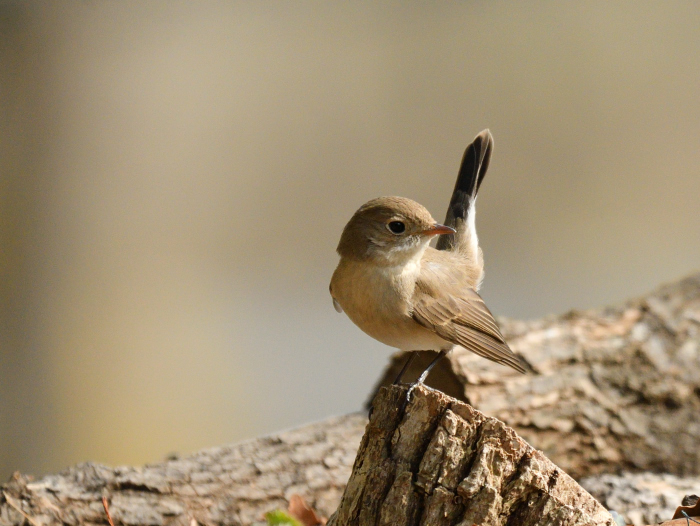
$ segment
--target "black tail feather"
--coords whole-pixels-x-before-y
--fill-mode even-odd
[[[465,220],[468,214],[470,203],[476,196],[488,168],[493,147],[493,137],[488,129],[481,132],[466,149],[462,161],[450,204],[450,211],[453,218]]]
[[[478,134],[474,140],[465,150],[455,186],[447,212],[444,224],[457,229],[457,234],[445,235],[440,236],[436,246],[437,250],[452,250],[455,245],[460,245],[466,238],[467,219],[469,215],[470,209],[488,168],[494,143],[493,138],[488,129]],[[456,224],[459,219],[461,224]]]

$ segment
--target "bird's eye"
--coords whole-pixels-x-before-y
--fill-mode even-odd
[[[405,230],[405,225],[403,222],[399,221],[392,221],[387,224],[387,228],[394,234],[398,235],[404,232]]]

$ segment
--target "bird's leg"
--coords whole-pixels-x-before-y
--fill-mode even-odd
[[[438,354],[422,373],[418,379],[413,383],[410,386],[407,393],[407,399],[409,402],[412,392],[418,385],[422,385],[430,372],[438,362],[441,359],[450,351],[444,350],[440,350]]]
[[[422,384],[424,382],[428,375],[438,362],[442,358],[447,354],[448,350],[441,350],[435,358],[430,363],[422,373],[414,384],[414,385],[418,384]]]
[[[416,352],[410,352],[408,357],[406,361],[392,385],[398,385],[400,382],[403,376],[414,359],[416,355]]]
[[[392,385],[396,385],[400,384],[400,382],[403,376],[416,356],[416,352],[409,352],[408,358],[402,367],[398,375],[394,381]],[[373,406],[370,406],[369,410],[368,417],[371,418],[373,411]]]

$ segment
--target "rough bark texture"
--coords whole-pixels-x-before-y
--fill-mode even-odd
[[[578,313],[531,322],[503,321],[504,332],[515,350],[529,361],[533,373],[522,377],[464,351],[453,353],[429,379],[444,392],[470,402],[489,415],[505,421],[560,466],[577,476],[630,469],[666,471],[678,474],[700,474],[700,375],[700,273],[621,307]],[[286,507],[291,494],[300,494],[323,516],[336,510],[367,421],[364,415],[347,415],[284,433],[140,468],[86,464],[34,481],[19,474],[0,488],[0,525],[107,524],[100,498],[107,495],[117,524],[141,525],[180,524],[244,525],[263,524],[263,512]],[[400,403],[395,413],[383,415],[394,428],[383,431],[374,424],[368,428],[374,447],[365,440],[354,469],[367,473],[365,482],[385,489],[377,500],[368,499],[363,517],[379,512],[380,524],[392,524],[388,506],[399,506],[398,525],[423,516],[423,524],[441,524],[445,513],[458,515],[468,501],[473,513],[493,517],[483,504],[490,500],[504,511],[515,505],[511,491],[531,492],[532,500],[510,524],[525,524],[526,514],[549,513],[557,498],[548,501],[546,489],[571,488],[568,477],[523,479],[522,443],[495,421],[451,401],[454,406],[427,425],[412,417],[402,418]],[[700,493],[700,477],[677,480],[670,476],[646,474],[590,477],[582,483],[604,503],[639,525],[669,518],[681,493]],[[401,460],[392,468],[392,457],[386,456],[386,470],[367,471],[366,459],[390,454]],[[404,435],[417,434],[425,437],[425,454],[413,453]],[[343,506],[358,506],[348,495],[364,498],[371,493],[358,493],[359,478],[354,475]],[[531,453],[530,464],[559,474],[540,453]],[[494,443],[478,442],[491,425]],[[509,477],[491,469],[496,464],[513,471]],[[488,460],[501,446],[505,456]],[[469,435],[473,448],[464,448]]]
[[[321,514],[327,516],[336,509],[350,473],[350,468],[367,422],[363,415],[346,415],[277,435],[227,447],[210,449],[192,456],[140,468],[110,468],[93,464],[84,464],[34,482],[23,476],[17,476],[0,489],[0,525],[106,524],[100,501],[102,495],[110,496],[111,510],[118,524],[146,525],[155,524],[207,524],[254,525],[263,524],[262,514],[276,508],[286,508],[290,494],[299,493]],[[700,493],[700,477],[680,478],[669,475],[644,474],[604,475],[584,479],[581,484],[606,506],[621,513],[629,524],[642,525],[669,519],[684,494]]]
[[[241,525],[264,524],[263,513],[278,508],[286,509],[291,494],[299,494],[321,514],[327,516],[335,510],[350,473],[350,469],[367,421],[365,415],[349,415],[331,419],[294,430],[232,446],[208,449],[191,456],[139,468],[127,467],[110,468],[94,464],[83,464],[57,475],[52,475],[35,482],[18,475],[0,489],[0,525],[76,525],[107,524],[101,501],[103,494],[109,498],[111,512],[117,524],[136,525]]]
[[[522,375],[457,347],[431,374],[427,383],[506,423],[568,473],[576,478],[620,470],[669,472],[679,475],[700,474],[700,317],[700,273],[621,306],[568,314],[530,322],[501,320],[503,331],[513,350],[526,360],[533,372]],[[391,383],[406,358],[405,354],[398,353],[379,384]],[[424,367],[434,354],[422,353],[408,377]]]
[[[406,405],[406,388],[396,387],[381,389],[374,403],[374,410],[358,452],[350,479],[337,512],[329,522],[329,526],[400,526],[543,525],[557,526],[590,525],[613,525],[613,518],[600,504],[571,478],[499,420],[489,417],[446,395],[420,387],[414,391],[411,401]]]

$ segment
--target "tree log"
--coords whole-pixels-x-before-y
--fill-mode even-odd
[[[286,509],[290,495],[299,494],[321,514],[327,516],[335,510],[350,474],[351,468],[367,420],[365,415],[354,414],[324,421],[293,430],[227,447],[211,448],[190,456],[142,467],[108,467],[91,463],[79,465],[60,474],[47,476],[36,482],[18,474],[0,488],[0,526],[47,525],[76,525],[107,524],[101,501],[103,495],[108,497],[111,513],[116,523],[136,526],[155,525],[240,525],[265,524],[263,514],[276,508]]]
[[[456,351],[429,380],[445,391],[512,425],[523,437],[577,477],[626,467],[693,474],[700,473],[699,377],[700,345],[700,273],[624,306],[548,318],[533,322],[503,321],[504,332],[515,350],[527,359],[533,372],[523,377],[463,351]],[[286,507],[290,495],[297,493],[325,517],[336,510],[367,420],[364,415],[353,414],[232,446],[208,449],[197,454],[147,466],[110,468],[88,463],[36,481],[18,474],[0,488],[0,525],[106,524],[100,498],[106,494],[117,524],[142,525],[264,525],[263,512]],[[685,479],[674,493],[668,492],[668,475],[633,475],[589,477],[584,483],[597,497],[638,524],[669,518],[656,508],[675,508],[679,490],[700,494],[700,477]],[[437,469],[419,466],[413,503],[422,503],[423,508],[406,507],[403,514],[435,512],[444,497],[444,510],[459,510],[472,490],[457,485],[457,498],[451,501],[444,487],[454,484],[454,477],[425,478]],[[443,436],[446,459],[459,444],[455,433],[468,431],[464,415],[452,409],[455,418],[426,431],[426,437]],[[392,493],[384,496],[384,502],[398,498],[400,486],[392,480]],[[373,472],[374,479],[386,483],[381,472]],[[399,482],[410,485],[406,474]],[[539,452],[531,457],[539,462]]]
[[[106,518],[100,503],[101,495],[107,495],[116,523],[143,526],[154,524],[193,526],[197,524],[247,526],[264,524],[263,514],[276,508],[286,508],[290,495],[299,494],[322,515],[327,516],[337,508],[367,421],[363,415],[354,414],[324,421],[287,432],[226,447],[208,449],[194,455],[139,468],[125,467],[114,468],[88,463],[74,467],[60,474],[47,476],[37,481],[18,474],[0,488],[0,522],[2,526],[104,524]],[[604,504],[625,516],[630,524],[643,525],[670,518],[684,493],[700,493],[700,477],[679,479],[669,475],[645,474],[602,475],[585,479],[581,484]]]
[[[568,473],[576,478],[620,470],[668,472],[680,475],[700,475],[700,321],[700,273],[621,306],[567,314],[529,322],[500,320],[504,334],[512,349],[528,362],[531,373],[523,375],[457,347],[428,377],[428,384],[503,421]],[[378,385],[389,385],[406,359],[405,353],[398,353],[384,374]],[[422,353],[407,377],[416,376],[435,353]]]
[[[350,479],[337,512],[330,519],[329,526],[371,526],[510,525],[528,526],[533,525],[569,526],[578,525],[614,525],[612,517],[599,503],[570,477],[501,422],[441,393],[418,386],[407,406],[405,387],[382,388],[375,400],[373,413],[359,449]]]

